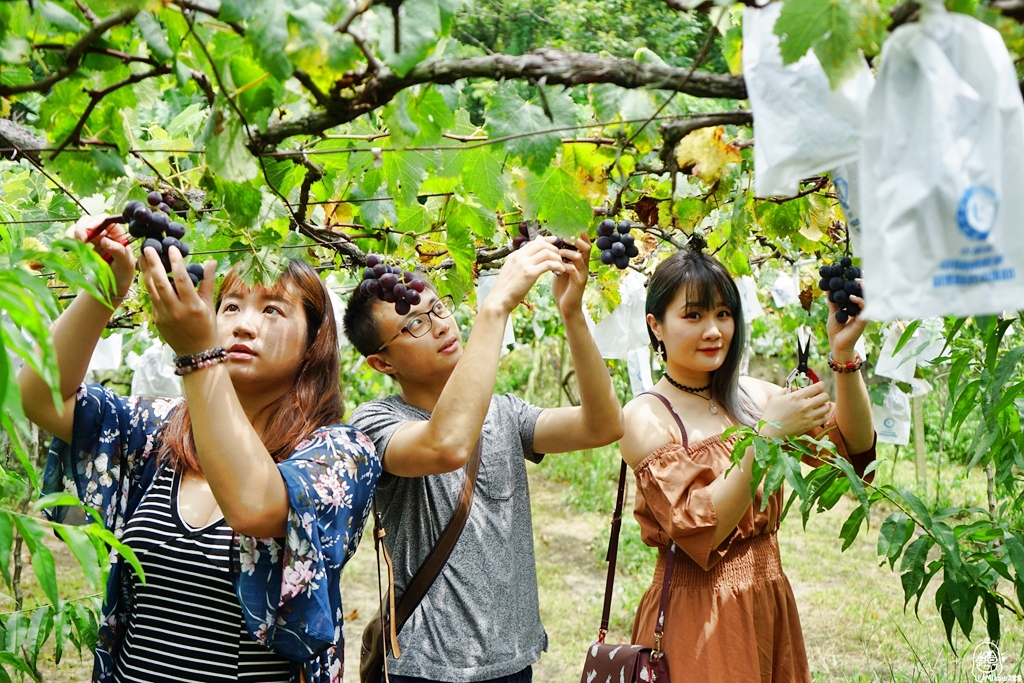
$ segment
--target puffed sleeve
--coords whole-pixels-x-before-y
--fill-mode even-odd
[[[343,566],[356,550],[369,514],[371,498],[382,469],[372,441],[361,432],[347,425],[323,427],[299,444],[292,456],[277,464],[288,489],[289,502],[286,535],[283,539],[260,539],[238,535],[236,548],[236,589],[250,635],[254,640],[295,661],[309,660],[331,646],[342,643],[343,614],[339,582]]]
[[[717,478],[711,466],[698,463],[691,459],[681,444],[668,444],[655,451],[641,462],[635,470],[637,493],[635,516],[640,523],[643,539],[647,545],[666,547],[672,541],[706,571],[724,557],[729,544],[728,539],[716,549],[713,545],[717,524],[717,514],[707,487]]]
[[[853,454],[849,453],[845,442],[838,428],[836,404],[830,402],[830,410],[826,422],[823,426],[811,430],[806,434],[819,440],[823,435],[834,444],[838,456],[849,460],[858,476],[863,477],[866,468],[876,458],[877,433],[874,433],[872,445],[868,450],[862,453]],[[823,462],[805,455],[803,462],[813,467],[820,466]],[[874,472],[867,474],[866,481],[873,480]]]
[[[124,519],[124,508],[137,486],[142,467],[154,452],[156,433],[181,399],[142,399],[136,396],[123,397],[100,385],[82,384],[76,394],[71,444],[55,438],[49,450],[43,476],[42,492],[46,494],[65,491],[75,494],[83,504],[97,508],[108,528],[116,532],[117,522]],[[49,508],[46,513],[57,522],[64,521],[68,508]]]

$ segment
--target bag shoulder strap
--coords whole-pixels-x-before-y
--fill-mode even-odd
[[[611,523],[611,531],[606,559],[608,564],[604,602],[598,640],[603,643],[608,630],[615,575],[619,534],[621,526],[626,480],[628,468],[624,459],[620,466],[620,473],[615,507]],[[674,561],[675,542],[670,547],[664,574],[658,618],[655,628],[655,644],[653,655],[661,656],[661,642],[664,631],[665,613],[668,603],[668,597]],[[674,418],[681,431],[684,449],[688,449],[688,443],[685,426],[669,401],[658,392],[648,391],[647,393],[659,398],[666,406]]]
[[[688,439],[686,429],[678,414],[669,400],[660,393],[653,391],[648,391],[643,393],[645,393],[653,396],[659,399],[666,407],[671,414],[680,430],[681,434],[683,448],[688,450]]]
[[[438,540],[409,583],[395,611],[395,632],[399,632],[421,601],[445,565],[462,532],[470,512],[480,463],[483,439],[482,434],[475,445],[466,466],[466,474],[458,506]]]

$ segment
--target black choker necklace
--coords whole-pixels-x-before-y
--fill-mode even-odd
[[[685,392],[699,396],[708,400],[711,414],[717,414],[718,411],[711,397],[706,397],[700,396],[700,393],[709,389],[710,389],[710,384],[706,386],[697,388],[689,387],[683,385],[676,381],[666,372],[663,375],[671,385],[680,390]]]

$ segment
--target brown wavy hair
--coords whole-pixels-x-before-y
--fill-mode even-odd
[[[286,459],[300,442],[319,427],[339,422],[343,414],[338,349],[338,339],[334,312],[326,287],[317,274],[309,265],[298,259],[292,259],[288,267],[275,284],[268,288],[248,287],[233,269],[224,278],[216,298],[216,308],[219,312],[224,295],[262,288],[267,294],[290,299],[298,295],[303,304],[307,320],[306,352],[293,386],[287,393],[260,411],[270,416],[259,436],[276,463]],[[172,413],[163,431],[159,454],[160,462],[168,462],[176,471],[202,473],[196,450],[187,404],[183,401]]]

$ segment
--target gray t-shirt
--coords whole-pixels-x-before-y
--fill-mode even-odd
[[[389,673],[457,683],[481,681],[517,673],[536,662],[547,647],[547,636],[540,621],[529,492],[524,458],[537,462],[543,457],[532,452],[534,427],[541,410],[512,395],[494,395],[482,428],[483,442],[480,467],[470,515],[446,565],[398,636],[402,657],[388,660]],[[423,477],[400,477],[384,473],[379,480],[376,497],[386,534],[385,542],[394,562],[396,591],[399,598],[456,510],[466,473],[462,470]],[[382,459],[392,434],[405,422],[429,419],[430,413],[405,403],[397,394],[360,405],[349,421],[373,440]]]

